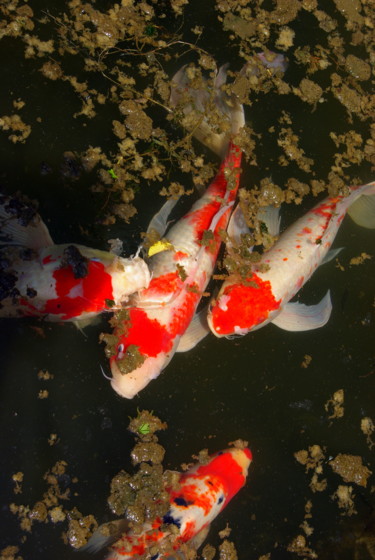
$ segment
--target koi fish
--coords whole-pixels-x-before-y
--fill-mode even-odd
[[[325,325],[329,319],[332,307],[329,291],[318,304],[310,306],[290,301],[313,274],[318,266],[332,259],[338,252],[330,249],[339,228],[347,211],[356,223],[368,228],[375,228],[375,182],[364,185],[350,187],[348,196],[342,195],[327,197],[285,231],[271,248],[263,254],[260,262],[255,265],[253,273],[247,279],[240,279],[230,275],[224,282],[217,297],[211,302],[207,318],[210,329],[218,337],[237,335],[243,335],[260,328],[271,322],[281,328],[291,331],[302,331],[318,328]]]
[[[54,244],[46,226],[34,209],[17,198],[0,196],[0,317],[38,316],[50,321],[73,321],[82,327],[100,312],[112,310],[126,300],[130,294],[148,285],[150,276],[146,263],[139,256],[129,259],[121,258],[113,253],[94,249],[75,244]]]
[[[251,451],[247,448],[231,448],[211,456],[208,464],[198,464],[187,471],[179,474],[177,485],[172,488],[165,488],[169,495],[169,509],[163,517],[158,517],[152,522],[146,522],[139,533],[129,530],[120,536],[112,546],[106,560],[119,560],[127,558],[139,558],[145,555],[152,560],[172,557],[185,542],[198,548],[207,535],[210,524],[245,484],[252,457]],[[95,552],[112,542],[116,537],[108,537],[107,527],[113,523],[100,526],[83,549]],[[114,523],[118,526],[117,533],[122,531],[124,524],[122,520]]]
[[[111,385],[118,394],[126,398],[132,398],[165,368],[177,349],[182,352],[195,345],[197,341],[209,332],[207,326],[201,323],[198,315],[188,330],[205,288],[211,277],[221,243],[220,231],[226,229],[239,184],[241,157],[241,151],[228,137],[228,133],[215,138],[216,151],[222,152],[224,143],[227,147],[227,153],[214,180],[187,214],[171,227],[165,237],[168,250],[161,251],[152,256],[149,264],[152,278],[148,287],[136,294],[124,320],[120,320],[114,331],[115,347],[109,351],[112,377]],[[227,105],[223,92],[219,88],[224,81],[223,74],[226,70],[220,70],[216,83],[215,99],[219,99],[224,111],[232,118],[229,137],[236,135],[244,123],[243,107],[234,99]],[[154,218],[150,226],[158,225],[160,234],[160,223],[164,228],[173,202],[169,201]],[[185,75],[183,68],[172,80],[184,88]]]

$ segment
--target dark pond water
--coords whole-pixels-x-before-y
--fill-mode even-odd
[[[166,449],[165,467],[175,469],[205,446],[213,453],[239,437],[248,440],[254,456],[247,485],[216,521],[209,541],[218,545],[217,531],[230,524],[240,560],[255,560],[269,552],[271,560],[298,558],[286,548],[293,538],[302,533],[306,502],[311,499],[313,535],[307,541],[321,559],[355,559],[355,544],[370,521],[374,506],[373,477],[366,488],[354,485],[356,515],[345,518],[331,497],[343,480],[328,467],[328,460],[340,453],[359,455],[371,470],[375,470],[374,456],[360,428],[362,417],[375,417],[374,324],[375,258],[359,266],[348,266],[351,258],[363,252],[374,255],[375,232],[362,229],[346,217],[334,245],[345,248],[338,258],[346,270],[342,271],[332,262],[320,268],[298,298],[305,303],[317,302],[330,287],[333,301],[332,318],[324,328],[306,333],[287,333],[271,325],[238,340],[219,340],[210,335],[190,353],[176,355],[164,373],[131,402],[116,396],[99,368],[107,365],[97,337],[107,327],[107,318],[82,333],[70,324],[50,324],[31,319],[0,321],[1,336],[0,477],[1,499],[0,546],[17,545],[24,560],[75,559],[78,555],[61,542],[62,524],[35,525],[31,535],[20,531],[18,519],[9,512],[9,503],[31,504],[40,499],[46,488],[43,475],[57,460],[65,460],[73,491],[69,505],[105,521],[111,517],[106,504],[110,479],[122,468],[131,469],[129,454],[134,440],[127,430],[129,417],[137,414],[137,409],[149,409],[168,423],[168,430],[160,434],[160,441]],[[11,114],[13,99],[21,98],[27,102],[22,117],[32,125],[32,133],[24,144],[12,145],[4,132],[0,132],[0,184],[10,193],[18,190],[40,201],[40,211],[56,242],[76,242],[105,249],[107,239],[116,236],[123,238],[126,254],[134,253],[149,219],[162,202],[157,194],[160,186],[142,185],[136,200],[138,214],[131,224],[107,228],[97,225],[101,202],[89,189],[95,178],[83,175],[77,182],[61,175],[64,151],[82,151],[90,145],[116,150],[116,140],[112,134],[110,110],[105,109],[93,120],[71,117],[81,104],[66,83],[48,81],[39,73],[40,60],[24,60],[21,40],[3,39],[0,43],[2,76],[0,92],[1,114]],[[303,136],[306,153],[315,159],[323,176],[328,165],[326,155],[331,148],[326,130],[347,128],[345,112],[332,103],[314,113],[295,98],[260,97],[247,112],[248,119],[264,134],[283,108],[292,113]],[[208,26],[202,43],[221,63],[229,60],[237,69],[242,62],[217,23],[212,1],[188,6],[182,30],[198,25]],[[322,476],[329,483],[325,492],[313,493],[309,487],[312,471],[306,474],[292,454],[316,443],[326,450]],[[277,156],[268,150],[265,136],[256,167],[245,167],[243,182],[249,186],[260,178],[270,175],[281,182],[287,171],[278,169]],[[324,405],[338,389],[345,390],[344,417],[331,421]],[[314,45],[316,31],[310,28],[310,15],[295,22],[298,41]],[[282,210],[283,224],[289,223],[314,203],[307,198],[300,207],[289,206]],[[15,496],[12,474],[24,472],[23,493]],[[292,65],[286,79],[299,82],[301,69]],[[55,376],[51,381],[39,381],[37,374],[42,368]],[[357,543],[358,559],[372,558],[369,552]],[[372,179],[368,167],[359,170],[363,183]],[[305,354],[313,359],[307,369],[301,367]],[[48,388],[49,398],[38,400],[38,392]],[[55,432],[59,441],[51,447],[47,440]],[[52,172],[42,175],[45,163]],[[189,54],[179,63],[189,62]]]

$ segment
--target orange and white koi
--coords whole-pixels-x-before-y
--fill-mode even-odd
[[[329,290],[319,304],[310,306],[290,301],[311,276],[319,265],[330,260],[336,255],[338,251],[329,251],[346,212],[360,225],[370,228],[375,228],[375,182],[364,185],[350,187],[348,196],[342,195],[327,197],[285,231],[271,248],[263,254],[260,262],[255,265],[252,275],[245,279],[241,279],[229,276],[222,286],[217,298],[211,303],[208,315],[208,323],[211,330],[216,336],[244,335],[271,322],[281,328],[291,331],[300,331],[318,328],[326,324],[329,319],[332,307]]]
[[[82,326],[102,311],[110,310],[126,301],[130,294],[148,285],[150,276],[146,263],[139,257],[125,259],[110,252],[102,251],[75,244],[55,245],[44,223],[34,209],[17,198],[0,196],[0,224],[1,228],[0,253],[0,317],[38,316],[50,321],[73,321]]]
[[[153,522],[145,523],[142,530],[136,534],[131,530],[124,533],[112,546],[106,560],[116,560],[147,557],[153,560],[174,556],[183,544],[188,543],[198,548],[207,535],[210,524],[245,484],[252,457],[251,451],[247,448],[231,448],[211,456],[208,464],[198,464],[186,472],[179,474],[177,485],[172,488],[165,488],[169,495],[169,509],[163,517],[156,518]],[[108,537],[103,535],[102,526],[96,532],[85,547],[86,550],[96,551],[107,545]],[[117,524],[121,527],[121,521]]]
[[[183,351],[191,347],[208,332],[208,328],[200,323],[198,315],[188,330],[205,288],[211,277],[221,243],[220,231],[226,229],[239,184],[241,157],[241,150],[228,139],[228,134],[218,138],[215,144],[218,152],[222,152],[223,145],[227,145],[227,153],[215,178],[202,196],[185,216],[172,226],[165,237],[168,250],[156,253],[150,260],[152,278],[148,287],[135,295],[126,320],[120,322],[113,332],[118,341],[114,354],[110,358],[112,377],[111,384],[117,393],[126,398],[132,398],[164,369],[176,351]],[[225,105],[232,118],[230,136],[237,134],[244,123],[243,107],[234,99],[230,105]],[[152,223],[166,223],[170,202],[156,215]],[[135,368],[129,359],[136,350],[138,364]],[[173,80],[182,83],[184,76],[183,70]],[[217,96],[225,106],[224,95],[219,89]],[[219,71],[220,85],[224,79]]]

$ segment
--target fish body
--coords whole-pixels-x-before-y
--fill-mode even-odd
[[[112,546],[106,560],[118,560],[128,558],[138,558],[144,555],[153,560],[173,556],[184,543],[190,543],[194,540],[199,542],[199,535],[206,536],[209,525],[226,506],[234,496],[245,484],[252,457],[251,451],[247,448],[231,448],[211,456],[208,464],[198,464],[189,470],[181,474],[176,487],[166,489],[169,495],[169,510],[162,518],[158,517],[151,523],[145,523],[141,531],[137,534],[131,531],[126,532]],[[105,545],[99,529],[86,548],[95,550]]]
[[[110,359],[112,375],[112,386],[122,397],[131,398],[148,384],[150,380],[158,376],[161,370],[166,366],[176,350],[180,340],[190,324],[206,286],[211,277],[221,243],[220,232],[226,228],[237,191],[239,182],[241,159],[241,150],[231,142],[227,155],[221,165],[218,174],[202,196],[193,206],[190,211],[173,226],[165,237],[173,249],[157,253],[149,260],[152,278],[148,287],[135,295],[135,303],[128,310],[128,320],[124,323],[119,324],[114,333],[118,340],[116,352]],[[128,347],[137,349],[141,364],[130,372],[122,367],[127,368]]]
[[[271,322],[287,330],[305,330],[322,326],[328,320],[331,309],[329,294],[316,306],[307,306],[296,303],[288,303],[297,293],[327,256],[338,230],[347,211],[361,203],[361,208],[356,212],[357,222],[365,221],[361,224],[367,227],[375,227],[374,218],[375,214],[373,205],[375,190],[375,182],[364,185],[351,187],[348,196],[327,197],[285,231],[271,249],[264,253],[260,261],[254,268],[253,274],[245,281],[230,276],[223,284],[217,297],[211,304],[208,315],[208,323],[211,330],[218,337],[234,335],[242,335],[259,328]],[[353,209],[352,217],[356,220]]]
[[[146,263],[139,257],[128,259],[122,258],[110,252],[102,251],[75,244],[54,244],[45,225],[38,214],[34,213],[25,221],[25,206],[21,206],[24,212],[14,212],[13,199],[3,196],[0,200],[0,216],[2,240],[0,250],[0,317],[38,316],[51,321],[75,321],[81,324],[91,319],[104,310],[110,310],[124,302],[135,291],[148,285],[150,275]]]

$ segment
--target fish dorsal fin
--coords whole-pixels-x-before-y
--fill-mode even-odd
[[[36,250],[49,246],[54,244],[47,227],[39,215],[30,207],[16,198],[8,197],[0,197],[0,244],[5,245],[18,245]]]
[[[176,352],[184,352],[188,351],[192,349],[202,340],[207,336],[210,332],[207,321],[207,314],[208,306],[205,306],[200,312],[195,314],[189,326],[185,332],[181,337]]]
[[[79,550],[94,553],[95,553],[109,546],[118,540],[121,536],[121,535],[129,530],[129,525],[127,520],[121,519],[102,524],[93,534],[87,543]]]
[[[147,233],[149,233],[153,230],[157,232],[161,237],[164,235],[168,225],[168,219],[173,209],[178,202],[179,198],[173,199],[175,198],[170,198],[165,202],[161,208],[152,218],[149,224],[147,229]]]
[[[251,233],[248,227],[240,204],[238,204],[232,214],[228,225],[227,232],[230,238],[234,240],[238,245],[241,241],[241,235]],[[260,207],[257,214],[257,218],[266,225],[268,233],[272,236],[275,237],[279,235],[280,225],[280,208],[273,206]]]
[[[349,208],[347,212],[352,219],[359,225],[366,228],[371,229],[375,229],[375,194],[371,195],[363,195],[358,198]]]
[[[309,306],[296,302],[290,302],[285,305],[281,313],[276,318],[272,320],[272,323],[282,329],[295,332],[311,330],[319,328],[325,325],[331,316],[332,306],[329,289],[326,294],[318,304]]]
[[[278,236],[280,232],[280,223],[281,219],[280,214],[280,207],[276,207],[271,205],[263,207],[259,208],[257,215],[258,220],[266,225],[269,234],[274,237]]]

